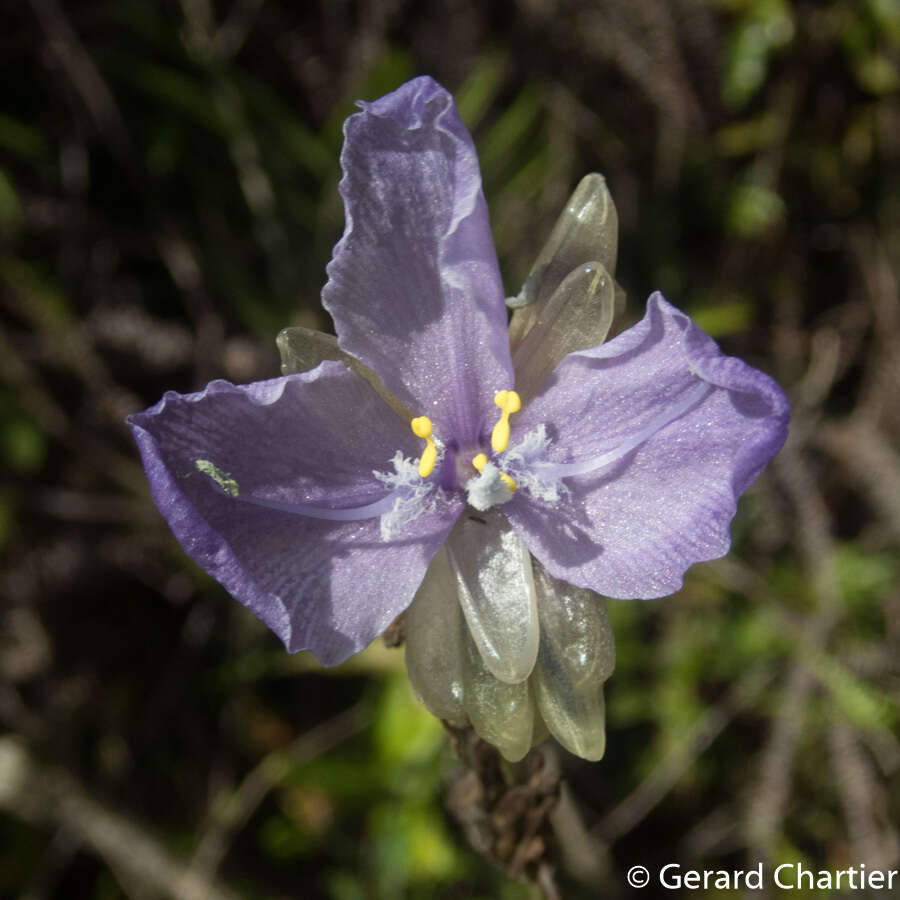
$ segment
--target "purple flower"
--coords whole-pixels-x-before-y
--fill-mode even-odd
[[[600,176],[584,181],[524,290],[508,334],[506,306],[473,144],[446,90],[421,76],[347,119],[342,157],[346,229],[330,264],[322,301],[334,319],[338,339],[290,328],[279,337],[286,375],[243,387],[216,380],[196,395],[166,394],[156,406],[130,417],[156,503],[187,553],[269,626],[291,651],[310,648],[325,665],[337,664],[369,643],[417,598],[407,614],[407,660],[414,685],[432,712],[456,723],[468,722],[512,759],[520,758],[548,727],[571,750],[592,759],[603,755],[603,681],[612,672],[612,638],[601,598],[653,598],[676,592],[689,565],[726,554],[737,499],[785,442],[789,412],[784,394],[769,377],[721,351],[688,317],[654,294],[640,323],[603,345],[614,307],[615,213]]]

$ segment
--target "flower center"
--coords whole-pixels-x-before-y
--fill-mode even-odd
[[[215,490],[231,499],[310,518],[341,522],[349,522],[380,518],[382,539],[388,540],[405,531],[415,519],[438,508],[443,490],[451,488],[430,475],[441,471],[445,451],[451,453],[455,464],[453,487],[464,491],[469,505],[480,511],[508,502],[522,488],[533,499],[556,504],[568,491],[562,480],[600,470],[622,458],[703,401],[716,387],[699,380],[670,405],[629,436],[593,456],[565,462],[551,462],[547,457],[551,442],[544,424],[534,428],[510,449],[510,416],[521,409],[520,395],[511,390],[498,391],[493,400],[502,413],[492,431],[491,442],[494,458],[471,447],[458,451],[445,447],[433,434],[432,421],[423,415],[410,421],[412,432],[426,443],[418,462],[406,458],[399,449],[392,460],[393,472],[373,472],[375,478],[390,490],[385,496],[353,507],[334,508],[247,494],[230,474],[222,470],[212,460],[196,459],[195,469],[208,477]]]
[[[453,470],[455,477],[453,485],[465,489],[466,485],[473,479],[478,477],[479,472],[475,467],[473,460],[478,457],[475,450],[471,448],[464,448],[454,454],[453,459],[454,463]]]
[[[470,504],[481,511],[511,499],[510,494],[517,490],[518,484],[508,473],[501,471],[496,461],[491,461],[485,452],[475,452],[470,447],[454,454],[456,484],[466,492]],[[494,402],[501,414],[491,433],[491,446],[494,454],[502,454],[507,450],[510,438],[510,416],[522,409],[519,394],[513,390],[501,390],[494,395]],[[410,428],[416,436],[427,442],[418,464],[419,476],[424,479],[434,471],[438,458],[438,449],[432,437],[432,423],[426,416],[412,418]]]
[[[478,472],[484,474],[488,461],[487,454],[481,453],[472,458],[472,464]],[[516,482],[506,473],[500,472],[499,478],[506,484],[509,491],[515,491],[517,488]]]

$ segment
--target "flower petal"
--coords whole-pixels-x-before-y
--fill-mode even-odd
[[[657,293],[650,298],[644,320],[603,346],[567,356],[552,374],[542,391],[522,413],[516,426],[523,434],[543,423],[552,441],[548,453],[560,471],[582,468],[585,473],[563,479],[569,496],[554,505],[529,499],[522,490],[504,509],[524,540],[553,576],[615,598],[648,598],[669,595],[681,586],[684,571],[695,562],[717,558],[730,548],[729,527],[738,498],[785,442],[789,416],[788,400],[772,379],[738,359],[723,356],[716,343]],[[613,461],[591,472],[584,467],[592,459]]]
[[[614,637],[608,620],[604,598],[554,578],[537,562],[534,569],[541,629],[540,652],[531,680],[539,710],[550,731],[563,746],[580,757],[593,761],[601,759],[605,749],[605,711],[603,685],[612,673],[615,662]]]
[[[538,619],[530,553],[504,517],[494,508],[478,515],[466,515],[459,520],[447,543],[450,561],[457,578],[460,603],[473,639],[488,669],[500,681],[514,685],[526,679],[534,666],[538,650]]]
[[[443,547],[435,556],[415,597],[404,618],[406,664],[413,688],[431,713],[459,727],[467,723],[463,702],[462,668],[463,664],[465,625],[457,594],[457,581],[446,551]]]
[[[323,303],[333,317],[341,348],[377,372],[384,386],[418,414],[431,418],[438,438],[475,444],[486,422],[493,417],[492,397],[497,390],[513,387],[512,369],[507,336],[504,296],[474,147],[449,94],[429,77],[419,77],[373,103],[360,104],[364,111],[347,119],[342,160],[344,175],[339,187],[345,204],[346,229],[328,268],[329,280],[323,291]]]
[[[433,555],[444,541],[462,505],[442,496],[438,508],[419,517],[409,534],[389,543],[381,541],[379,518],[336,522],[274,509],[264,504],[338,509],[364,506],[385,497],[388,489],[374,477],[373,470],[384,468],[398,449],[415,456],[418,442],[365,382],[339,362],[325,362],[311,372],[238,387],[215,380],[201,393],[183,396],[170,392],[153,408],[128,418],[142,455],[154,500],[186,552],[274,631],[291,651],[310,648],[324,664],[337,664],[369,643],[410,603]]]

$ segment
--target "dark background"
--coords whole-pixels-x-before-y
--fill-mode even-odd
[[[634,321],[652,289],[660,289],[733,352],[778,378],[795,407],[789,444],[741,503],[730,557],[694,568],[678,596],[648,603],[610,602],[619,662],[607,689],[608,753],[598,765],[561,757],[576,803],[556,878],[564,898],[625,896],[624,872],[634,863],[729,869],[796,860],[815,868],[898,867],[900,804],[900,446],[900,303],[900,7],[892,0],[607,0],[291,2],[287,0],[0,2],[0,819],[0,896],[28,898],[360,898],[525,898],[535,895],[473,853],[442,799],[456,767],[441,728],[410,696],[400,651],[377,644],[338,670],[323,670],[307,653],[290,657],[259,623],[186,559],[153,506],[123,418],[169,390],[194,391],[216,376],[242,383],[279,374],[274,335],[291,322],[328,329],[317,295],[343,219],[336,189],[342,123],[356,98],[374,99],[417,73],[429,73],[453,91],[477,144],[507,291],[515,294],[572,187],[586,171],[603,171],[620,211],[619,271]]]

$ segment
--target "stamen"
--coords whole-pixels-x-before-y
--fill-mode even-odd
[[[472,458],[472,465],[478,472],[482,472],[488,462],[487,454],[481,453]],[[507,473],[500,472],[500,478],[511,492],[517,490],[517,484]]]
[[[432,422],[425,415],[411,419],[410,428],[416,436],[427,441],[419,462],[419,476],[424,478],[431,474],[435,466],[437,458],[437,449],[432,437]]]
[[[514,391],[501,390],[494,396],[494,402],[501,410],[501,417],[492,430],[491,441],[493,450],[498,453],[505,451],[508,445],[510,434],[509,418],[511,414],[520,411],[521,403],[519,395]]]

